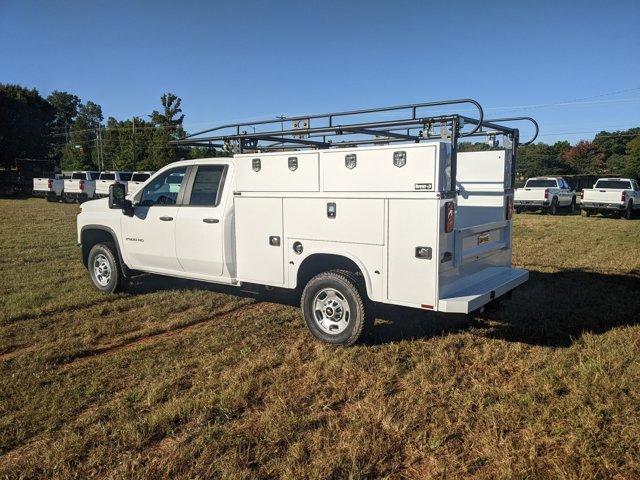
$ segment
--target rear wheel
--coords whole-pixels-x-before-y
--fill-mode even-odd
[[[552,215],[557,215],[558,207],[558,201],[556,197],[554,197],[549,208],[549,214]]]
[[[373,309],[358,278],[351,272],[339,270],[334,270],[318,274],[309,281],[305,287],[301,299],[301,307],[304,320],[311,334],[317,339],[333,345],[352,345],[358,341],[373,323]]]
[[[591,211],[589,210],[584,210],[584,208],[581,212],[583,216],[588,217],[592,216],[591,215]]]
[[[118,259],[116,247],[113,243],[109,242],[94,244],[89,253],[87,266],[91,280],[94,285],[98,290],[106,292],[113,293],[126,290],[128,286],[128,282],[123,273],[122,267]]]
[[[630,200],[625,211],[624,212],[624,218],[628,220],[632,218],[633,214],[633,202],[631,201]]]
[[[569,211],[572,215],[573,214],[576,212],[576,199],[577,198],[573,197],[569,206]]]

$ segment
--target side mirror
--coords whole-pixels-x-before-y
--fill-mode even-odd
[[[124,207],[125,199],[126,194],[124,185],[120,183],[114,183],[109,186],[109,209],[121,209]]]

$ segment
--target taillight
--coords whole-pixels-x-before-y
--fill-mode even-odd
[[[626,202],[626,191],[622,191],[621,196],[621,202],[624,203]]]
[[[506,218],[507,220],[511,220],[513,215],[514,207],[514,202],[513,197],[509,196],[507,197],[506,214]]]
[[[449,233],[453,231],[455,223],[455,206],[454,202],[450,201],[445,203],[445,233]]]
[[[544,194],[544,199],[547,200],[548,200],[549,194],[549,190],[547,189],[545,189]]]
[[[53,188],[53,182],[50,178],[48,181],[48,187],[49,189]]]
[[[80,190],[82,190],[83,191],[85,187],[84,186],[84,181],[82,180],[80,180],[79,185]]]

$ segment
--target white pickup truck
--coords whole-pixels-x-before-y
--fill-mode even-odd
[[[131,176],[131,179],[128,181],[127,190],[128,193],[133,193],[137,191],[155,172],[151,171],[134,171]]]
[[[523,211],[541,211],[553,215],[557,214],[559,208],[567,208],[572,213],[576,211],[576,193],[566,181],[561,177],[535,177],[527,180],[524,187],[515,190],[514,207],[517,214]]]
[[[99,177],[96,181],[95,196],[97,198],[107,197],[109,194],[109,186],[115,183],[122,183],[125,187],[125,191],[127,191],[127,186],[132,176],[131,172],[115,171],[102,171]]]
[[[638,183],[635,179],[625,178],[600,178],[595,184],[592,189],[583,189],[582,196],[581,208],[583,215],[587,216],[598,213],[607,214],[611,214],[628,219],[632,218],[634,212],[640,208],[640,191],[638,187]]]
[[[70,179],[64,179],[64,185],[63,200],[67,202],[76,202],[81,203],[87,200],[93,199],[95,194],[95,183],[100,174],[96,171],[73,171]]]
[[[33,196],[42,197],[46,198],[49,202],[59,201],[62,199],[64,190],[64,180],[60,175],[60,178],[33,178]]]
[[[77,219],[77,233],[83,262],[96,289],[109,292],[125,290],[133,273],[145,272],[236,286],[251,284],[299,291],[304,321],[314,337],[330,344],[353,345],[373,324],[375,302],[453,313],[468,313],[482,309],[527,280],[528,271],[511,267],[513,162],[519,130],[464,117],[466,127],[474,135],[481,125],[504,129],[504,135],[516,140],[505,150],[457,153],[451,141],[432,139],[423,127],[427,120],[410,113],[401,124],[404,132],[416,132],[411,143],[395,143],[410,136],[379,128],[380,123],[357,123],[358,132],[371,137],[358,138],[338,149],[325,140],[330,133],[343,140],[348,127],[322,127],[320,140],[315,140],[313,128],[302,138],[298,129],[276,130],[279,141],[290,144],[270,151],[275,133],[257,133],[247,141],[244,133],[216,136],[249,151],[233,157],[178,161],[159,170],[136,192],[126,197],[122,184],[111,185],[109,198],[84,203]],[[437,116],[438,125],[447,122],[446,133],[456,140],[462,128],[459,115]],[[316,149],[294,150],[295,145],[316,145]],[[386,129],[400,121],[382,119]],[[383,136],[388,144],[379,145]]]

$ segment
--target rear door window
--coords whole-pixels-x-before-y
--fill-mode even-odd
[[[190,198],[188,204],[194,206],[216,206],[220,203],[221,184],[224,173],[225,167],[221,165],[205,165],[198,166],[191,191]]]

